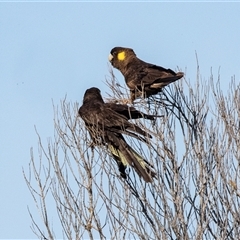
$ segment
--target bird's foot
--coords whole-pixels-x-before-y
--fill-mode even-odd
[[[132,99],[121,99],[120,102],[122,104],[132,104],[133,103]]]
[[[133,103],[131,99],[117,99],[113,98],[115,99],[109,99],[108,97],[107,102],[113,103],[126,105],[127,104],[132,104]]]

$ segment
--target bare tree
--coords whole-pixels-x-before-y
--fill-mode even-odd
[[[146,120],[134,120],[139,126],[150,130],[153,137],[151,143],[145,144],[127,137],[128,143],[154,165],[157,173],[157,177],[152,184],[146,183],[129,167],[127,181],[121,178],[116,164],[105,147],[93,145],[82,121],[77,115],[79,104],[70,102],[64,98],[59,107],[54,105],[54,121],[55,135],[53,140],[49,141],[47,146],[42,145],[41,136],[37,133],[39,141],[38,158],[31,150],[31,158],[28,173],[23,172],[26,183],[42,219],[42,228],[29,208],[29,212],[32,222],[32,229],[38,238],[47,239],[63,238],[72,239],[80,239],[84,238],[97,239],[237,239],[240,235],[239,169],[240,149],[240,90],[233,77],[228,92],[222,92],[220,84],[220,75],[216,80],[212,75],[208,81],[201,81],[198,70],[196,81],[191,84],[184,79],[167,87],[158,95],[146,100],[138,100],[134,106],[150,114],[164,114],[165,118],[157,118],[153,123]],[[109,100],[121,101],[127,97],[128,91],[121,86],[110,70],[111,76],[107,81],[111,94],[107,96]],[[58,215],[52,223],[51,216],[53,205]]]

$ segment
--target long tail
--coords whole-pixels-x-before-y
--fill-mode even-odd
[[[117,162],[119,167],[119,171],[120,171],[122,177],[126,178],[125,169],[128,165],[132,166],[138,174],[141,177],[147,182],[152,182],[154,177],[156,177],[156,173],[153,169],[153,166],[150,164],[139,154],[132,148],[122,139],[121,138],[121,143],[118,148],[113,146],[114,145],[108,145],[108,147],[112,154],[114,158]],[[121,163],[125,167],[123,168],[122,166],[121,168]]]
[[[183,72],[180,72],[176,73],[176,75],[173,75],[167,76],[164,78],[159,78],[159,80],[156,80],[153,84],[152,83],[150,87],[153,88],[162,88],[173,82],[174,82],[180,79],[184,76],[184,73]]]

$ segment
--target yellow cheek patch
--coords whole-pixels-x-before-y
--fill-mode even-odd
[[[125,52],[124,51],[119,53],[118,54],[117,56],[118,60],[123,61],[125,58]]]

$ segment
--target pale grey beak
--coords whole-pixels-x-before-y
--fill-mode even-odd
[[[112,61],[113,57],[113,55],[111,54],[109,54],[108,59],[110,62]]]

